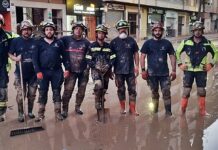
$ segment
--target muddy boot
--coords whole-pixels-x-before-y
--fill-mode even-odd
[[[35,115],[32,113],[34,102],[30,100],[28,100],[28,117],[31,119],[35,118]]]
[[[171,105],[171,99],[164,99],[165,113],[166,117],[172,116]]]
[[[23,107],[23,103],[18,103],[18,121],[20,122],[24,122],[24,114]]]
[[[38,116],[36,117],[35,122],[38,122],[44,119],[45,117],[44,112],[45,114],[45,105],[43,104],[39,104]]]
[[[18,121],[20,122],[24,122],[24,114],[23,113],[19,113],[18,116]]]
[[[205,101],[205,97],[199,97],[198,104],[199,102],[199,113],[201,116],[205,116],[206,114],[206,107],[205,109],[206,106]]]
[[[68,117],[68,111],[69,103],[64,103],[63,101],[62,106],[62,110],[63,108],[62,115],[64,119]]]
[[[81,115],[83,115],[83,113],[80,109],[80,106],[76,105],[78,106],[75,106],[75,110],[76,114]]]
[[[125,105],[126,101],[124,100],[120,100],[120,113],[122,114],[126,114]]]
[[[62,102],[62,115],[65,120],[68,116],[69,102],[69,100],[68,99],[64,99],[63,97]]]
[[[181,100],[181,114],[185,114],[188,103],[188,98],[183,97]]]
[[[55,113],[55,117],[57,121],[62,121],[64,119],[61,113],[61,102],[56,102],[54,103]]]
[[[138,114],[135,109],[136,104],[135,106],[135,101],[131,101],[129,104],[129,111],[131,115],[139,116],[139,112]]]
[[[159,100],[157,99],[152,99],[153,107],[152,113],[154,113],[154,114],[158,112],[159,102]]]

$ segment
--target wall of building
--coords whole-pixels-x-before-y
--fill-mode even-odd
[[[52,17],[52,10],[60,10],[59,14],[58,15],[62,20],[62,30],[66,30],[67,28],[66,11],[66,6],[65,4],[61,4],[45,3],[45,1],[41,2],[32,1],[16,0],[11,0],[11,21],[12,31],[15,32],[16,32],[17,28],[17,20],[16,7],[20,7],[24,8],[24,12],[29,10],[27,9],[30,8],[37,8],[44,9],[44,16],[43,16],[45,21],[51,19]],[[29,16],[25,16],[25,12],[23,17],[24,19],[28,19]]]

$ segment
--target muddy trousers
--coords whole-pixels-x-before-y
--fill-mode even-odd
[[[64,81],[64,91],[62,96],[63,112],[68,112],[68,107],[70,99],[74,90],[75,85],[77,80],[78,80],[78,91],[76,95],[76,100],[75,109],[79,109],[82,103],[85,96],[86,87],[89,79],[89,73],[83,72],[84,73],[79,73],[71,72],[69,77]]]
[[[22,89],[20,79],[19,77],[15,77],[15,81],[14,83],[16,91],[17,89],[17,94],[16,99],[18,106],[18,112],[19,114],[23,114],[24,113],[23,108],[23,99],[22,95],[24,92],[24,97],[27,97],[28,101],[28,113],[32,113],[32,112],[34,106],[34,102],[36,95],[37,88],[37,84],[36,77],[32,77],[31,79],[25,80],[23,82],[24,85],[23,86],[24,88],[22,92]]]
[[[119,100],[122,101],[126,100],[125,90],[126,92],[125,82],[127,83],[129,96],[129,100],[130,102],[133,101],[135,102],[136,100],[136,94],[137,96],[136,89],[136,84],[135,75],[133,74],[116,74],[115,77],[115,82],[118,89],[117,92]]]
[[[7,85],[9,80],[8,77],[7,70],[6,72],[6,67],[1,67],[0,70],[0,122],[1,120],[4,121],[1,119],[1,115],[2,117],[6,112],[7,107],[6,103],[8,99]]]
[[[171,114],[171,93],[170,89],[171,85],[170,77],[168,76],[149,76],[148,82],[152,93],[152,103],[153,101],[154,108],[153,112],[156,113],[158,112],[159,102],[159,86],[160,84],[162,95],[163,95],[164,105],[165,106],[166,114]]]
[[[92,76],[92,78],[94,82],[94,86],[95,102],[95,107],[96,109],[100,109],[101,107],[101,103],[100,101],[102,97],[105,102],[105,95],[108,88],[109,80],[109,72],[104,75],[103,78],[103,80],[100,73],[100,72],[95,69],[93,69],[91,70]]]

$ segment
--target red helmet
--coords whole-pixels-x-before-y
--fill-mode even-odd
[[[163,24],[161,22],[157,22],[153,24],[152,27],[152,31],[156,29],[157,28],[161,28],[159,29],[164,30]]]

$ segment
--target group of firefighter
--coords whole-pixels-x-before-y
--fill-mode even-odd
[[[31,119],[35,118],[35,121],[39,121],[45,118],[45,108],[47,103],[49,86],[51,84],[52,89],[55,115],[56,120],[62,120],[68,117],[69,103],[77,81],[78,91],[75,99],[75,113],[79,115],[84,114],[80,108],[85,96],[86,87],[89,79],[89,73],[91,68],[91,75],[94,82],[95,108],[101,110],[101,97],[105,100],[104,96],[108,88],[109,80],[115,78],[115,82],[120,105],[120,114],[126,114],[126,90],[125,83],[128,87],[129,101],[129,114],[136,116],[140,115],[136,110],[136,79],[139,74],[139,63],[141,66],[141,77],[146,80],[151,90],[151,94],[153,106],[152,111],[155,115],[158,111],[159,101],[159,85],[162,92],[166,116],[172,116],[171,105],[171,81],[176,80],[176,65],[184,72],[183,83],[183,91],[181,101],[181,113],[185,114],[193,83],[195,79],[197,87],[197,91],[200,115],[206,115],[205,105],[207,74],[218,61],[218,51],[212,43],[203,36],[204,27],[202,22],[198,21],[194,22],[192,26],[192,36],[181,43],[175,52],[171,42],[163,38],[164,28],[161,22],[154,23],[151,31],[153,37],[145,41],[140,51],[142,56],[139,58],[139,48],[133,37],[129,36],[128,32],[129,28],[129,23],[124,20],[118,21],[115,26],[118,32],[118,36],[109,43],[105,42],[108,33],[108,29],[105,25],[101,24],[96,27],[96,40],[92,44],[85,38],[83,33],[87,28],[81,23],[76,23],[72,25],[72,35],[68,36],[64,36],[59,39],[55,38],[56,28],[54,22],[44,22],[43,27],[44,36],[39,39],[32,38],[33,28],[33,24],[28,20],[22,21],[20,27],[21,35],[19,36],[11,32],[5,31],[3,27],[5,23],[3,15],[0,14],[0,122],[5,120],[5,115],[7,107],[8,95],[7,87],[9,81],[8,72],[10,68],[10,60],[15,61],[16,64],[14,85],[17,91],[16,99],[18,107],[18,121],[23,122],[25,118],[24,107],[23,109],[24,97],[26,97],[28,104],[28,111],[27,115]],[[38,101],[39,105],[38,114],[36,117],[33,113],[34,101],[36,97],[37,88],[39,93]],[[211,53],[212,57],[211,61],[207,60],[207,53]],[[63,83],[65,88],[61,97],[61,89]],[[184,51],[186,59],[181,56]],[[168,56],[170,59],[170,68],[168,64]]]

